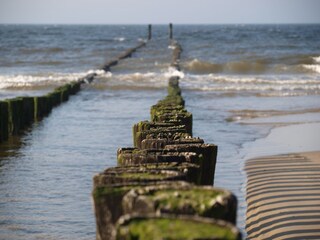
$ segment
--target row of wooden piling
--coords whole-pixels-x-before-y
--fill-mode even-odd
[[[53,91],[43,96],[29,97],[17,97],[12,99],[4,100],[0,101],[0,142],[6,141],[10,136],[14,135],[18,135],[33,123],[40,120],[51,112],[53,108],[68,100],[70,96],[76,94],[80,89],[81,81],[76,81],[64,85],[57,88]]]
[[[110,71],[110,68],[117,65],[119,62],[119,61],[133,56],[131,55],[134,53],[139,49],[145,46],[146,45],[146,41],[145,43],[144,41],[140,43],[135,47],[127,49],[125,52],[120,55],[115,59],[108,62],[101,67],[101,70],[108,71]]]
[[[97,73],[90,73],[76,81],[66,84],[55,89],[51,92],[43,96],[27,97],[17,97],[12,99],[8,99],[0,101],[0,143],[8,140],[10,136],[18,135],[35,122],[39,121],[50,113],[53,108],[68,100],[70,96],[76,94],[81,88],[81,84],[92,82],[97,75]],[[141,42],[135,47],[128,49],[113,60],[105,64],[101,68],[101,70],[110,71],[110,68],[118,64],[120,60],[131,57],[134,52],[147,44],[145,42]]]
[[[217,154],[217,146],[213,144],[205,144],[203,140],[192,136],[192,114],[186,110],[179,83],[179,77],[170,77],[168,87],[168,95],[151,108],[151,121],[143,121],[133,125],[133,148],[120,148],[117,153],[118,166],[109,168],[94,177],[94,184],[93,195],[97,228],[96,235],[97,240],[179,239],[241,239],[240,231],[234,226],[236,219],[237,201],[235,196],[225,189],[212,188]],[[173,62],[177,63],[182,49],[181,48],[174,52]],[[178,68],[178,63],[173,66]]]

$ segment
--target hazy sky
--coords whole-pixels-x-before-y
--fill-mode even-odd
[[[62,23],[71,24],[83,23],[92,24],[125,24],[130,23],[134,24],[161,23],[210,23],[214,24],[225,23],[320,23],[320,0],[0,0],[0,23],[49,23],[58,24]]]

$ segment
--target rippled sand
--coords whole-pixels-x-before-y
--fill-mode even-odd
[[[247,213],[246,228],[249,239],[320,239],[320,228],[319,230],[320,219],[320,152],[309,152],[307,153],[288,154],[257,158],[247,161],[245,168],[248,176],[247,191]]]

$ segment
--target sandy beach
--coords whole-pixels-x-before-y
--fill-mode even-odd
[[[247,239],[320,239],[320,163],[319,124],[313,124],[306,124],[294,125],[273,129],[267,138],[259,140],[252,146],[261,154],[270,153],[268,157],[255,157],[248,160],[245,165],[245,170],[247,174],[246,199],[247,203],[246,225]],[[285,151],[292,153],[287,154],[277,154]]]

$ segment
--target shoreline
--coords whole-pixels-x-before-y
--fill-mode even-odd
[[[253,142],[247,143],[242,147],[242,154],[243,158],[246,161],[253,158],[268,156],[283,154],[298,153],[320,151],[320,121],[314,121],[312,122],[302,122],[296,123],[288,122],[284,125],[278,125],[278,122],[270,123],[265,123],[274,125],[270,129],[269,133],[265,137],[257,139]]]
[[[318,215],[312,215],[311,211],[316,211],[320,212],[320,180],[319,176],[320,170],[320,123],[307,123],[295,124],[279,127],[275,126],[265,138],[259,139],[249,144],[245,144],[244,149],[244,169],[247,180],[245,183],[245,193],[247,206],[245,215],[247,239],[280,239],[286,236],[295,239],[311,236],[320,238],[319,232],[314,228],[315,224],[320,224],[320,213]],[[314,203],[312,199],[317,199],[317,204],[309,204],[307,202]],[[303,195],[304,199],[300,199],[301,195]],[[302,204],[306,201],[306,205]]]

